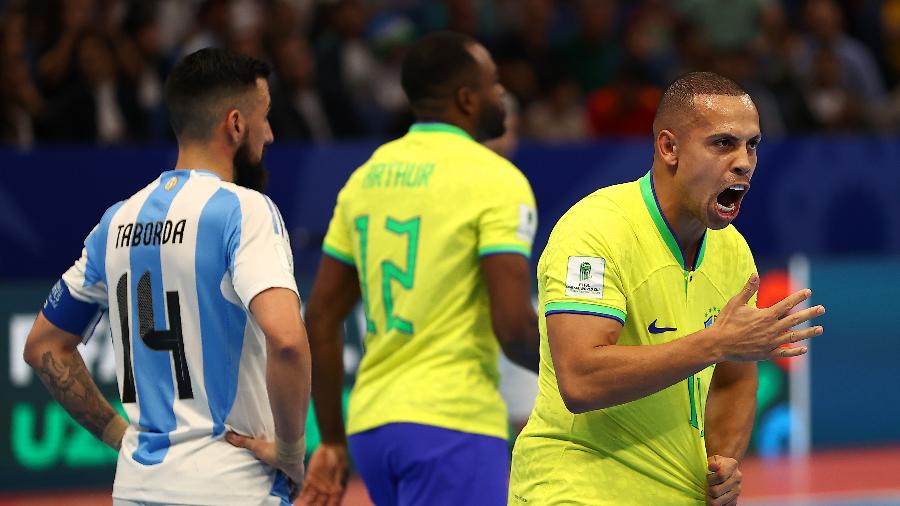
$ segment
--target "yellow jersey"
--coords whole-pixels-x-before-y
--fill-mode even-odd
[[[538,400],[526,426],[518,438],[513,453],[509,505],[587,504],[596,506],[705,505],[707,460],[704,438],[704,409],[714,366],[709,367],[661,391],[635,401],[576,415],[566,409],[560,394],[547,340],[546,315],[557,313],[577,313],[612,318],[624,324],[617,345],[634,346],[662,344],[711,326],[721,307],[742,288],[755,266],[747,243],[733,226],[705,232],[694,268],[685,265],[684,256],[657,204],[650,172],[639,180],[598,190],[572,207],[555,226],[538,264],[541,348]]]
[[[460,128],[441,123],[418,123],[403,137],[379,147],[367,162],[352,174],[340,193],[323,245],[324,253],[357,268],[366,322],[365,351],[349,401],[348,434],[354,434],[389,423],[408,422],[503,438],[508,436],[507,409],[498,391],[498,360],[499,346],[492,329],[488,295],[480,268],[480,256],[499,253],[529,255],[537,223],[534,198],[528,181],[515,166],[478,143]]]

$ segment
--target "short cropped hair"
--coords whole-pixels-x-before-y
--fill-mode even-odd
[[[414,112],[418,112],[423,109],[437,107],[451,100],[456,90],[464,86],[478,86],[478,65],[467,47],[479,43],[474,39],[466,35],[445,31],[432,33],[423,37],[410,48],[402,64],[401,83]]]
[[[654,118],[654,132],[659,129],[658,121],[665,116],[675,113],[685,113],[690,111],[694,108],[693,98],[698,95],[714,95],[737,96],[748,95],[742,87],[732,80],[712,72],[689,72],[677,78],[669,84],[663,93]]]
[[[179,141],[203,141],[209,139],[222,113],[228,108],[236,108],[245,94],[256,89],[257,78],[268,79],[271,70],[267,64],[259,60],[218,48],[205,48],[190,54],[177,64],[169,76],[165,86],[165,99],[172,127],[176,136]]]

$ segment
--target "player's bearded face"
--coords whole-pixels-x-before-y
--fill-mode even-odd
[[[503,136],[506,130],[505,126],[506,112],[502,101],[498,98],[495,100],[483,100],[478,120],[478,132],[482,140],[488,140],[497,138]],[[499,93],[498,97],[503,95]]]
[[[234,182],[241,186],[258,191],[263,191],[268,181],[268,172],[262,162],[265,147],[263,146],[259,159],[254,160],[250,150],[249,140],[246,137],[235,153],[233,161],[234,171]]]

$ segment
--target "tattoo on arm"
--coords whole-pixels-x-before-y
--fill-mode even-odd
[[[77,422],[99,439],[102,439],[103,432],[109,422],[118,414],[105,398],[96,385],[86,367],[81,356],[77,351],[67,356],[55,356],[48,350],[42,356],[41,366],[36,369],[41,379],[53,396]]]

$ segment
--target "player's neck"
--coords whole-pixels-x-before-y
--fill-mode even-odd
[[[707,227],[687,209],[682,206],[671,184],[666,181],[661,181],[654,172],[654,189],[661,213],[670,227],[682,253],[685,257],[685,266],[693,266],[696,262],[696,257],[703,237]]]
[[[417,117],[415,122],[422,123],[443,123],[451,125],[461,129],[467,133],[473,138],[476,138],[476,128],[467,121],[458,115],[454,114],[446,113],[444,114],[424,114]]]
[[[215,173],[224,181],[233,182],[233,158],[226,155],[219,154],[215,151],[205,146],[180,146],[175,168],[177,170],[203,169]]]

